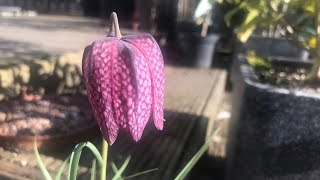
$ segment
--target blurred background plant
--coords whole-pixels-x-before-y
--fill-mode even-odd
[[[239,13],[245,13],[244,18],[240,19],[238,24],[236,24],[236,37],[242,42],[246,42],[252,34],[257,34],[269,37],[284,37],[294,44],[298,47],[307,50],[314,59],[313,65],[308,75],[308,80],[315,80],[319,78],[320,56],[320,2],[316,0],[262,0],[258,1],[246,0],[241,1],[239,0],[221,0],[220,3],[224,2],[235,6],[226,13],[224,18],[226,23],[230,26]]]

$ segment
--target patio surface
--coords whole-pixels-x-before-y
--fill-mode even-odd
[[[138,179],[172,179],[181,169],[201,146],[205,140],[221,123],[216,121],[219,110],[224,94],[226,75],[226,70],[214,68],[206,70],[169,66],[165,66],[165,77],[166,81],[165,88],[165,126],[163,131],[157,131],[152,123],[148,123],[142,138],[137,144],[121,133],[118,139],[114,145],[109,148],[109,163],[114,162],[118,167],[123,163],[127,156],[132,156],[131,161],[123,176],[125,176],[149,169],[158,168],[158,170],[147,175],[137,178]],[[22,44],[20,43],[26,43],[26,47],[31,48],[24,53],[33,52],[30,56],[37,55],[39,51],[51,54],[57,54],[70,51],[74,51],[82,49],[85,45],[90,43],[95,39],[104,35],[104,28],[98,25],[101,23],[97,20],[81,18],[74,20],[67,17],[37,17],[34,19],[6,19],[0,22],[0,31],[5,33],[0,33],[0,59],[3,60],[9,59],[1,49],[6,48],[1,42]],[[0,147],[0,179],[43,179],[34,156],[33,152],[16,150],[15,152],[6,150]],[[45,151],[41,152],[43,161],[51,174],[55,174],[58,168],[69,154],[72,149],[68,147],[62,147],[53,152]],[[89,151],[84,151],[82,159],[80,162],[79,179],[88,179],[90,172],[91,162],[93,158]],[[219,135],[213,138],[212,144],[217,148],[217,144],[224,146],[224,142]],[[215,156],[224,156],[224,147],[216,151],[212,150],[211,153]],[[101,139],[99,136],[94,138],[88,139],[99,147]],[[39,28],[41,23],[45,24],[49,22],[47,28]],[[10,50],[16,50],[14,44]],[[113,173],[109,173],[107,176],[112,177]],[[113,171],[108,166],[108,172]],[[63,173],[66,177],[67,170]],[[58,23],[68,21],[67,23]],[[56,23],[53,27],[52,23]],[[97,23],[93,25],[89,23]]]

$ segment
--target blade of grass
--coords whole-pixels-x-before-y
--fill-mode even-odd
[[[84,142],[77,144],[74,149],[71,155],[70,161],[69,172],[69,179],[72,180],[76,180],[77,172],[78,167],[80,158],[82,151],[83,148],[86,147],[90,149],[91,151],[95,156],[101,168],[102,164],[103,166],[103,162],[102,157],[97,149],[92,143],[88,142]]]
[[[207,141],[198,151],[192,158],[188,163],[177,176],[175,179],[176,180],[183,180],[191,170],[194,166],[199,160],[205,152],[207,149],[211,140],[220,130],[221,129],[218,129],[214,131]]]
[[[61,175],[62,175],[64,169],[71,157],[71,153],[64,161],[60,167],[59,168],[56,175],[55,180],[60,180],[61,179]]]
[[[96,159],[93,159],[91,171],[91,176],[90,180],[95,180],[96,178],[95,179],[96,167]]]
[[[111,167],[114,172],[115,175],[118,171],[119,171],[115,164],[114,163],[113,161],[111,164]]]
[[[90,149],[93,154],[94,154],[99,164],[102,165],[103,161],[102,157],[99,151],[95,146],[96,145],[94,145],[90,142],[86,142],[86,147]]]
[[[118,172],[117,170],[117,172],[112,179],[112,180],[116,180],[120,178],[122,174],[128,165],[130,161],[131,157],[132,156],[128,156],[123,164],[119,170]]]
[[[159,168],[156,168],[152,169],[140,172],[132,175],[128,176],[118,179],[119,180],[129,179],[132,178],[146,174],[151,172],[159,170],[157,169]]]
[[[46,180],[52,180],[52,177],[50,175],[43,162],[37,148],[37,141],[35,138],[34,143],[34,151],[36,158],[37,161],[40,169],[43,175]]]
[[[82,143],[77,144],[74,149],[71,155],[69,171],[69,177],[68,179],[72,180],[76,180],[77,171],[79,162],[83,147],[85,147],[86,142],[82,142]]]

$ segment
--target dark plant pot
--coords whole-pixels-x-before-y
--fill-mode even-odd
[[[197,34],[182,33],[178,35],[178,39],[177,43],[180,54],[184,57],[183,59],[185,60],[184,64],[191,65],[189,66],[200,68],[210,68],[213,62],[213,58],[216,46],[220,37],[219,35],[215,34],[211,34],[205,37],[201,37],[201,36]]]
[[[283,57],[288,58],[295,59],[298,61],[306,61],[310,60],[309,55],[309,54],[306,50],[296,47],[293,42],[291,42],[284,38],[272,38],[260,36],[251,36],[245,44],[237,43],[236,49],[235,52],[236,54],[248,52],[246,51],[251,50],[255,51],[258,56],[262,57],[267,58],[271,56],[275,58],[280,58],[282,59]]]
[[[262,83],[257,78],[252,68],[247,63],[246,58],[236,58],[233,65],[231,79],[233,84],[232,103],[232,114],[227,151],[227,179],[251,180],[278,179],[312,180],[320,179],[320,94],[313,93],[307,93],[297,90],[284,89]]]
[[[195,37],[196,39],[196,54],[194,64],[195,67],[202,68],[210,68],[212,64],[216,45],[219,39],[219,36],[217,35],[211,34],[205,37]]]

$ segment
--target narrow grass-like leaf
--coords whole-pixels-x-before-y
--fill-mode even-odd
[[[152,171],[157,171],[158,169],[159,168],[155,168],[153,169],[152,169],[140,172],[132,175],[121,178],[119,180],[129,179],[132,178],[143,175],[149,173],[154,172]]]
[[[60,180],[61,179],[61,175],[62,175],[64,169],[71,157],[71,153],[64,161],[60,167],[59,168],[55,177],[55,180]]]
[[[78,167],[80,158],[82,151],[83,147],[85,147],[86,142],[82,142],[82,143],[77,144],[74,149],[72,153],[70,161],[69,178],[71,180],[76,180],[77,172]]]
[[[95,156],[99,164],[102,164],[103,162],[102,156],[101,155],[99,151],[95,146],[96,145],[94,145],[90,142],[86,142],[86,147],[90,149],[91,151]]]
[[[205,152],[207,149],[212,139],[220,130],[221,129],[217,129],[209,138],[207,141],[198,151],[192,158],[188,163],[177,176],[175,179],[176,180],[183,180],[191,170],[194,166],[199,160]]]
[[[43,162],[37,148],[37,142],[35,139],[34,144],[34,151],[36,158],[37,161],[40,169],[43,175],[46,180],[52,180],[52,177],[50,175]]]
[[[113,180],[118,180],[121,176],[124,171],[128,165],[130,161],[131,157],[132,156],[128,156],[127,158],[121,167],[118,171],[114,176],[112,179]]]
[[[90,180],[95,180],[96,178],[95,179],[96,169],[96,159],[93,159],[91,171],[91,176]]]
[[[92,143],[88,142],[83,142],[78,144],[77,144],[74,149],[71,155],[70,161],[69,178],[71,180],[76,180],[77,171],[81,154],[82,153],[82,149],[85,147],[89,148],[91,151],[95,156],[98,161],[99,165],[102,166],[103,162],[102,158],[99,152],[95,146]]]
[[[112,162],[111,165],[111,167],[115,175],[118,171],[119,171],[114,162]]]

